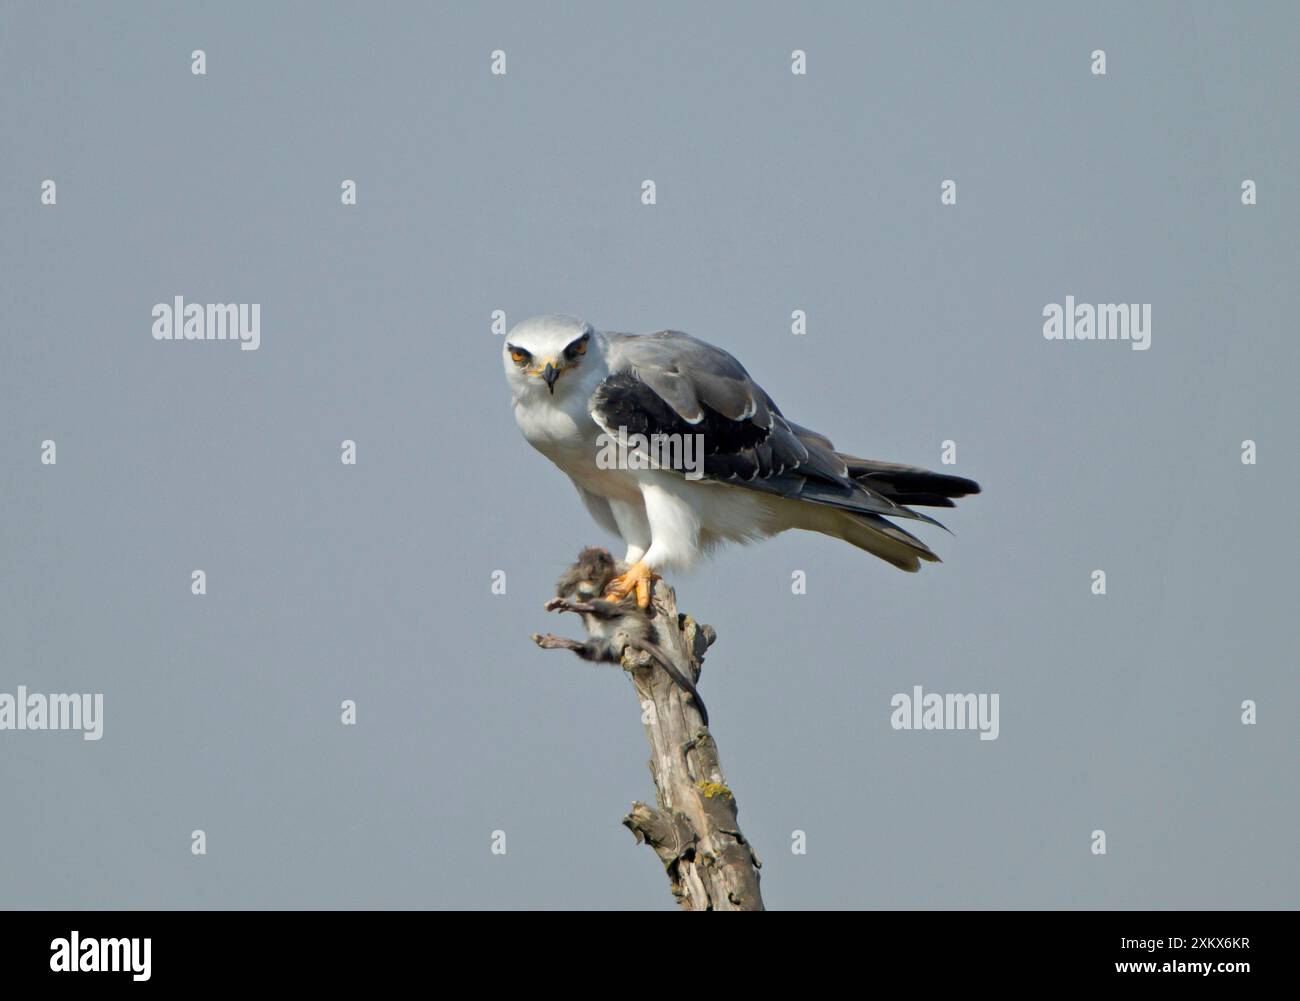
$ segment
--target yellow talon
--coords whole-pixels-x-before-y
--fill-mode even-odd
[[[626,572],[610,581],[605,595],[605,599],[620,602],[634,592],[638,608],[645,609],[649,606],[651,594],[651,581],[660,579],[644,562],[636,562]]]

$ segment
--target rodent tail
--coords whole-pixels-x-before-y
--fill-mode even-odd
[[[637,645],[651,655],[674,681],[678,687],[689,694],[696,706],[705,727],[709,726],[709,721],[707,709],[693,682],[679,671],[662,648],[650,640],[643,640]]]

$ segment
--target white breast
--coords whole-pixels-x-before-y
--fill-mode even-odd
[[[516,403],[514,411],[517,423],[526,440],[585,489],[599,496],[640,501],[640,493],[636,478],[627,470],[601,469],[597,463],[602,430],[591,417],[587,408],[590,393],[570,392],[564,398],[553,402],[551,397],[534,394]]]
[[[527,441],[540,451],[552,458],[559,454],[584,449],[589,442],[593,444],[599,429],[588,413],[585,400],[574,394],[559,403],[551,403],[548,398],[535,396],[517,403],[514,410],[517,423]]]

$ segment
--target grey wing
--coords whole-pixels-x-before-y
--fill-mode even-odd
[[[648,335],[610,334],[612,374],[592,394],[591,415],[606,433],[653,434],[703,434],[703,478],[863,515],[885,515],[939,523],[890,499],[882,483],[863,482],[826,437],[787,421],[773,400],[729,353],[681,332],[669,331]]]

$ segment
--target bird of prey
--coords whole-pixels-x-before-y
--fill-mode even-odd
[[[894,463],[863,459],[836,451],[828,437],[790,421],[736,359],[723,350],[676,330],[639,335],[601,331],[573,317],[548,315],[522,321],[507,334],[503,355],[517,423],[527,441],[569,476],[594,520],[625,540],[628,569],[609,585],[609,597],[621,600],[634,593],[639,607],[648,605],[650,582],[664,572],[686,569],[719,543],[756,541],[790,529],[805,529],[841,539],[910,573],[939,559],[922,541],[887,519],[898,518],[940,524],[908,506],[953,507],[953,499],[980,492],[973,480]],[[656,436],[698,436],[702,458],[694,472],[630,461],[614,467],[598,458],[612,439],[642,444]]]

